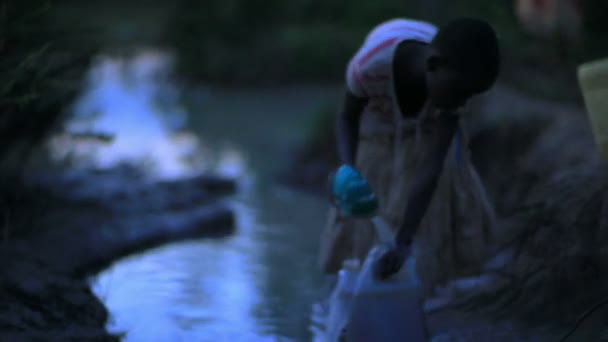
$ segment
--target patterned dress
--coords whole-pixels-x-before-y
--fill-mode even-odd
[[[425,142],[426,136],[421,122],[435,119],[432,113],[406,119],[400,112],[394,87],[393,74],[394,53],[398,44],[404,41],[414,41],[430,43],[437,31],[436,27],[424,22],[402,19],[394,19],[381,24],[372,30],[359,50],[349,62],[346,74],[347,88],[356,96],[368,98],[368,103],[362,115],[356,161],[356,167],[367,179],[379,198],[381,216],[397,231],[401,225],[406,207],[408,176],[416,166],[418,158],[416,145]],[[446,159],[444,167],[430,206],[415,237],[414,255],[418,274],[424,286],[429,290],[455,276],[475,272],[482,262],[493,222],[493,214],[478,176],[470,162],[464,131],[459,129]],[[374,231],[368,220],[343,219],[338,217],[332,207],[321,242],[321,262],[323,270],[332,273],[340,269],[343,260],[353,257],[363,259],[374,243]]]

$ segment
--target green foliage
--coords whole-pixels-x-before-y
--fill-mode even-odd
[[[408,13],[409,1],[397,1],[381,0],[373,2],[336,0],[321,1],[311,0],[292,2],[274,0],[270,1],[215,0],[202,2],[191,0],[181,0],[165,40],[175,45],[180,56],[182,73],[188,77],[212,82],[249,81],[257,83],[268,81],[312,81],[341,79],[344,65],[371,26],[383,20],[396,17],[398,13]]]
[[[294,2],[277,1],[248,1],[236,0],[224,1],[216,0],[203,2],[191,0],[182,0],[179,4],[167,38],[175,46],[182,59],[182,71],[186,76],[207,81],[242,81],[263,82],[270,79],[283,81],[342,80],[345,63],[361,43],[367,32],[375,25],[385,20],[397,17],[407,17],[431,19],[439,24],[457,16],[475,16],[485,18],[495,25],[507,50],[518,50],[510,47],[519,47],[526,38],[518,28],[509,1],[494,1],[468,0],[456,2],[441,0],[404,0],[400,1],[384,0],[373,1],[319,0],[309,0]]]
[[[587,32],[584,43],[586,49],[585,60],[593,60],[608,57],[608,21],[605,20],[605,14],[608,13],[608,2],[604,0],[586,0],[584,3],[584,7],[583,12],[585,16],[584,24]]]
[[[180,67],[183,74],[191,78],[211,82],[247,82],[260,83],[276,81],[287,82],[342,80],[345,63],[359,45],[369,29],[381,21],[396,17],[407,17],[429,19],[439,24],[459,16],[473,16],[487,19],[496,29],[500,38],[506,69],[505,74],[510,75],[512,69],[535,71],[547,75],[573,72],[573,65],[560,65],[558,47],[531,37],[520,28],[513,11],[513,0],[488,1],[484,0],[449,1],[445,0],[360,1],[332,0],[304,0],[296,2],[273,0],[264,1],[222,0],[204,1],[180,0],[166,39],[175,48],[182,58]],[[608,6],[604,0],[590,0],[585,2],[585,47],[573,55],[573,64],[603,56],[608,53],[605,33],[608,26],[600,16]],[[541,84],[513,81],[550,95],[557,89],[546,85],[568,82],[570,88],[554,95],[562,97],[564,92],[572,92],[573,78],[561,78]]]

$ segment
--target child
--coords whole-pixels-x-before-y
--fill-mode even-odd
[[[499,54],[496,35],[488,23],[475,19],[457,19],[438,30],[431,24],[414,20],[394,19],[377,26],[367,37],[363,45],[350,61],[346,74],[346,94],[342,111],[337,120],[338,149],[342,163],[354,166],[366,177],[379,198],[381,214],[397,231],[397,247],[385,255],[377,266],[378,276],[384,278],[399,270],[405,258],[410,255],[413,241],[416,236],[416,267],[423,284],[429,289],[461,273],[474,272],[480,263],[487,245],[493,214],[480,181],[470,162],[464,133],[461,128],[461,109],[472,96],[488,90],[496,80],[499,66]],[[322,241],[321,251],[322,267],[328,273],[336,273],[344,259],[354,256],[363,258],[373,243],[373,231],[367,221],[338,217],[334,209]],[[348,224],[336,225],[341,220]]]

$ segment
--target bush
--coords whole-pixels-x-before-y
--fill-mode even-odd
[[[308,0],[295,2],[267,1],[217,0],[202,2],[191,0],[180,0],[166,36],[167,42],[176,47],[181,60],[179,68],[186,77],[207,82],[247,82],[257,84],[271,82],[342,81],[346,61],[354,52],[369,29],[381,21],[396,17],[408,17],[428,19],[439,24],[458,16],[474,16],[484,18],[493,24],[501,40],[504,64],[504,80],[541,97],[578,99],[574,64],[605,56],[608,52],[605,47],[607,24],[598,16],[607,5],[601,0],[586,1],[585,13],[586,19],[583,49],[573,52],[567,66],[560,61],[558,47],[551,43],[534,39],[523,32],[513,12],[513,0],[489,1],[479,0],[447,1],[443,0],[361,1],[331,0]]]
[[[26,1],[3,3],[0,7],[0,163],[4,166],[0,170],[4,174],[10,174],[9,180],[18,177],[22,167],[32,149],[39,145],[57,125],[60,121],[64,107],[74,96],[90,54],[83,53],[78,55],[67,53],[62,40],[70,35],[52,27],[47,19],[53,5],[47,1],[35,0]]]
[[[39,228],[38,222],[44,209],[56,201],[38,189],[33,189],[25,185],[23,171],[30,156],[62,122],[64,109],[74,98],[93,51],[80,44],[75,48],[66,42],[77,33],[59,29],[51,24],[50,17],[53,6],[49,1],[35,0],[23,0],[0,3],[0,207],[3,225],[2,240],[25,234]]]

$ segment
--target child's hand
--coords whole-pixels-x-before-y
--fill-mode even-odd
[[[390,249],[379,259],[374,267],[374,273],[377,278],[381,280],[384,280],[390,277],[401,269],[405,261],[409,256],[412,250],[408,247],[399,247],[399,246]]]

